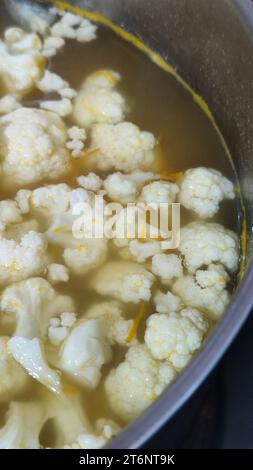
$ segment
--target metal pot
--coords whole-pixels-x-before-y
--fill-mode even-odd
[[[234,158],[234,162],[238,173],[245,205],[248,227],[247,252],[247,267],[246,272],[223,319],[213,333],[204,348],[175,382],[143,415],[127,428],[110,444],[109,448],[138,448],[174,414],[199,386],[224,353],[239,330],[248,315],[253,304],[253,268],[251,260],[252,246],[253,200],[253,15],[253,4],[250,0],[75,0],[68,2],[92,11],[97,11],[141,38],[146,44],[176,65],[178,71],[194,90],[206,100],[213,113]]]

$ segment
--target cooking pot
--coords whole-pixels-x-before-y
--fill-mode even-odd
[[[214,331],[203,349],[169,389],[139,418],[110,443],[109,448],[138,448],[170,418],[194,392],[222,356],[241,327],[249,313],[253,304],[252,232],[253,212],[253,3],[248,0],[77,0],[73,0],[68,3],[93,11],[99,12],[140,38],[148,46],[174,65],[179,73],[208,104],[225,139],[232,154],[239,178],[246,210],[247,230],[246,269],[242,279],[222,320]]]

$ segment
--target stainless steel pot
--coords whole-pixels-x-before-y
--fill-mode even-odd
[[[221,357],[239,330],[248,315],[253,304],[253,268],[251,260],[252,246],[253,200],[253,4],[250,0],[94,0],[72,0],[72,4],[94,11],[98,11],[141,38],[146,44],[176,65],[178,71],[207,102],[212,110],[234,158],[234,162],[240,179],[247,216],[248,229],[247,250],[247,270],[226,314],[202,351],[176,381],[142,416],[126,429],[110,444],[109,448],[138,448],[167,420],[176,412],[198,387]]]

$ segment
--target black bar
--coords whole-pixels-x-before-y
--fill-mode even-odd
[[[123,466],[145,466],[159,465],[165,468],[185,465],[185,468],[201,465],[202,469],[207,466],[215,468],[221,465],[228,467],[236,467],[252,466],[253,462],[253,449],[247,450],[175,450],[171,449],[163,450],[101,450],[97,451],[91,450],[62,450],[45,449],[37,451],[33,450],[4,450],[0,451],[0,456],[1,468],[9,468],[3,466],[12,464],[21,465],[24,463],[31,466],[47,464],[58,466],[62,464],[80,467],[87,466],[93,467],[97,465],[103,468],[109,468]]]

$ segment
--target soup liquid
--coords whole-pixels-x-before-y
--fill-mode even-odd
[[[190,94],[175,77],[153,63],[148,56],[104,26],[99,26],[96,40],[86,44],[82,44],[68,39],[64,48],[50,62],[49,69],[68,81],[72,87],[78,91],[86,76],[102,67],[120,72],[122,79],[118,88],[125,98],[128,104],[127,120],[136,124],[142,129],[152,132],[158,140],[158,147],[155,170],[161,172],[180,172],[196,166],[212,167],[220,171],[232,181],[236,183],[236,176],[219,137],[212,123]],[[124,348],[116,347],[112,361],[102,369],[103,377],[95,391],[80,390],[85,410],[92,424],[100,417],[111,418],[122,424],[109,407],[105,396],[103,383],[108,371],[122,361],[125,353]],[[92,302],[105,300],[87,287],[89,276],[76,277],[72,275],[69,282],[57,285],[57,290],[72,296],[76,303],[76,311],[83,314]],[[237,201],[224,201],[218,214],[212,221],[218,222],[239,233],[241,229],[240,224],[240,201],[238,196]],[[30,385],[22,396],[16,396],[16,400],[32,400],[38,397],[46,398],[50,394],[42,386],[30,378]],[[41,432],[41,445],[54,447],[55,435],[53,424],[49,422]],[[24,106],[33,106],[44,97],[38,92],[25,97]],[[194,214],[181,208],[181,225],[194,220]],[[75,177],[83,173],[77,162],[73,175],[65,180],[69,185],[74,185]],[[13,24],[7,14],[1,16],[1,30]],[[138,306],[126,306],[126,316],[134,318],[138,310]],[[51,245],[50,250],[54,254],[55,262],[62,262],[61,252]],[[0,190],[0,199],[14,196],[15,192]],[[151,301],[146,310],[146,316],[155,311]],[[144,317],[138,335],[142,339],[145,326]],[[0,334],[11,334],[12,324],[8,331],[2,328]],[[2,423],[6,408],[4,404],[1,409],[1,419]],[[70,378],[64,377],[67,386],[72,383]],[[66,118],[67,125],[74,125],[70,118]],[[1,89],[1,96],[5,91]]]

